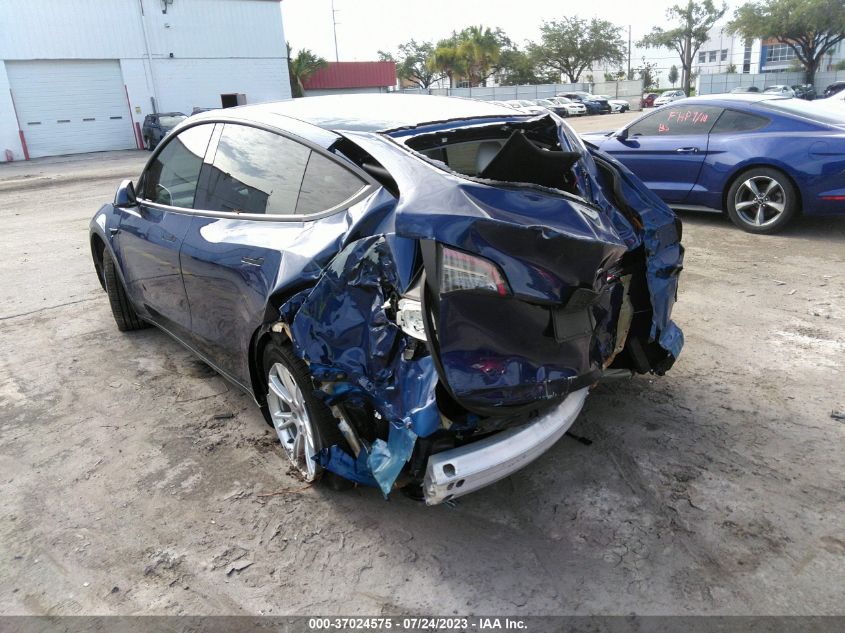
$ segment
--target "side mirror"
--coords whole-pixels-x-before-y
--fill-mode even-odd
[[[618,140],[623,141],[627,139],[628,137],[628,129],[626,128],[622,128],[624,129],[620,130],[614,135]]]
[[[121,182],[116,192],[114,200],[114,207],[121,208],[132,207],[137,205],[137,200],[134,186],[131,180],[127,179]]]

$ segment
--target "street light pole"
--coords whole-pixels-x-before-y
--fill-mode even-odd
[[[333,26],[334,42],[336,58],[336,61],[339,62],[339,57],[337,41],[337,32],[336,28],[337,24],[336,19],[336,14],[337,12],[334,7],[334,0],[332,0],[331,4],[332,18]]]

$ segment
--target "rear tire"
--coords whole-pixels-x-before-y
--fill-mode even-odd
[[[266,413],[295,472],[304,482],[313,483],[325,476],[326,483],[334,488],[351,487],[351,482],[333,474],[325,472],[312,456],[324,449],[336,445],[348,451],[346,442],[337,425],[337,421],[326,404],[314,395],[314,386],[307,364],[297,357],[290,346],[271,341],[264,348],[262,355],[262,368],[267,394]]]
[[[744,231],[757,234],[773,234],[783,229],[798,213],[799,198],[795,188],[787,176],[778,170],[765,167],[760,167],[747,170],[739,175],[734,181],[727,194],[727,212],[733,223]]]
[[[114,261],[110,255],[103,253],[103,277],[112,313],[117,326],[120,331],[130,331],[142,329],[148,327],[147,323],[139,318],[132,305],[121,281],[117,273]]]

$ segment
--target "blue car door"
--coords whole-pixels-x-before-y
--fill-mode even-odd
[[[601,145],[601,149],[615,157],[638,176],[648,187],[667,203],[683,203],[696,182],[707,154],[709,132],[723,108],[711,106],[693,106],[680,104],[676,107],[670,105],[640,119],[624,130],[621,135],[611,135]]]
[[[214,125],[203,125],[185,129],[167,143],[151,160],[139,181],[138,203],[136,207],[122,209],[117,237],[120,261],[129,294],[134,304],[148,318],[177,335],[183,336],[190,331],[191,324],[189,307],[181,276],[180,251],[193,216],[191,214],[203,159]]]
[[[343,209],[343,202],[356,196],[366,185],[357,175],[312,148],[280,134],[249,126],[226,123],[204,164],[197,204],[212,215],[197,214],[191,223],[182,248],[182,274],[192,316],[192,339],[194,347],[220,370],[243,385],[248,386],[248,352],[253,334],[267,319],[265,312],[269,293],[277,286],[303,287],[314,282],[327,260],[335,254],[341,236],[349,229],[343,215],[322,215],[333,208]],[[307,217],[317,214],[323,219]]]

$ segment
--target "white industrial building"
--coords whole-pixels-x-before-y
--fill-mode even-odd
[[[55,155],[141,147],[140,128],[147,113],[176,111],[190,114],[194,107],[207,108],[291,98],[280,0],[1,0],[0,5],[0,162]]]

